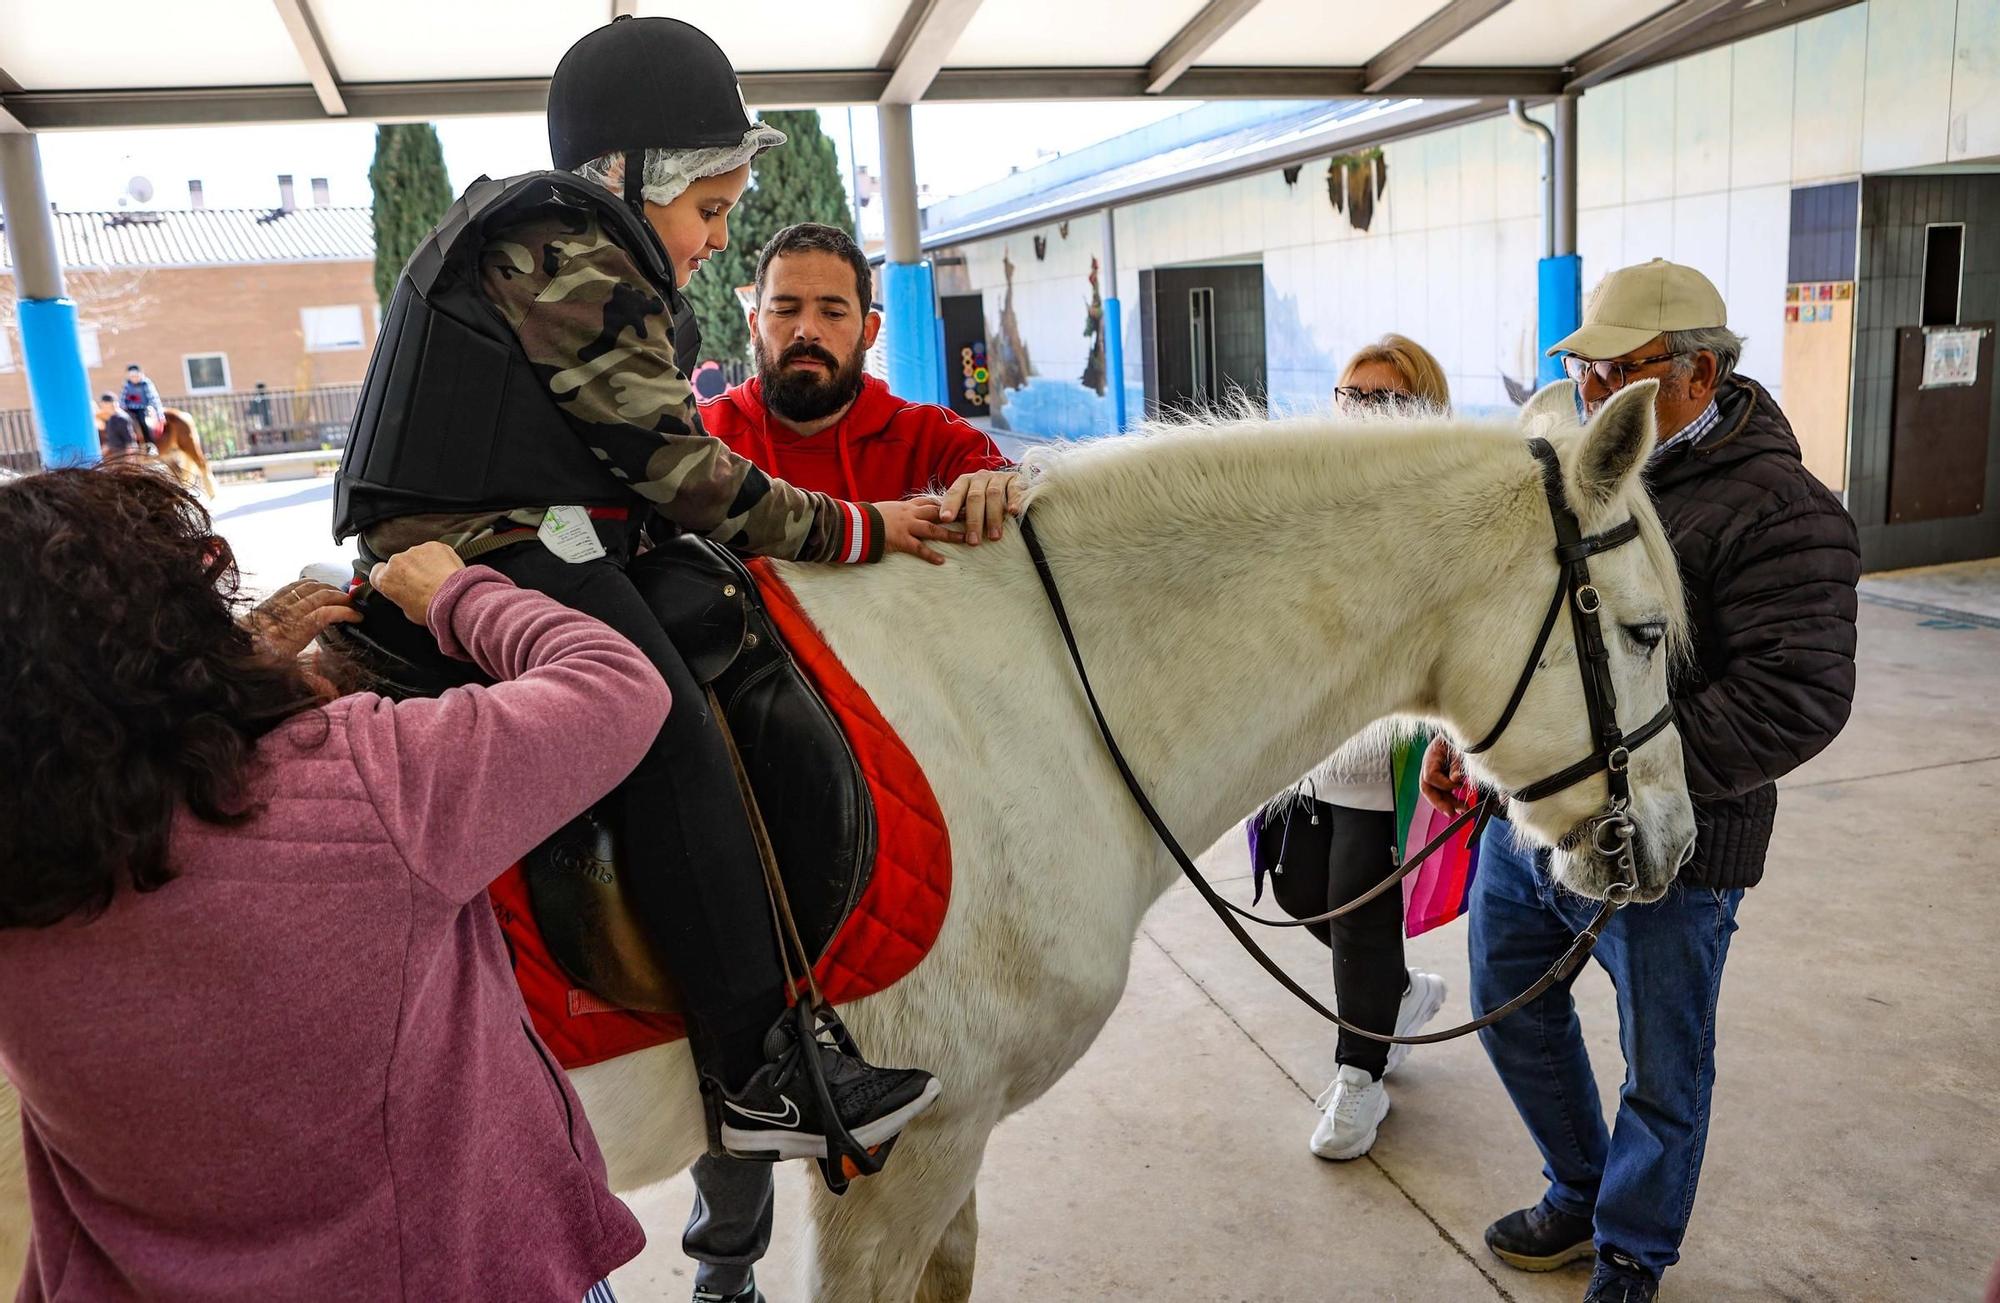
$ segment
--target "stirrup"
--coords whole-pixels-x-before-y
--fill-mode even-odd
[[[898,1137],[893,1136],[870,1149],[863,1149],[836,1112],[818,1055],[818,1036],[821,1026],[831,1033],[833,1045],[844,1054],[860,1060],[858,1047],[831,1006],[816,1006],[802,998],[793,1004],[805,1071],[819,1106],[828,1154],[815,1160],[828,1191],[836,1197],[846,1194],[851,1180],[880,1173]]]

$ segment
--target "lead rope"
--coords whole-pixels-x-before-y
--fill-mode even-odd
[[[1588,957],[1618,904],[1607,899],[1565,952],[1534,984],[1505,1004],[1483,1016],[1444,1031],[1411,1036],[1388,1035],[1361,1028],[1345,1020],[1302,987],[1256,944],[1234,914],[1241,911],[1220,896],[1197,868],[1158,813],[1118,745],[1095,694],[1051,567],[1028,515],[1022,515],[1020,529],[1106,748],[1140,811],[1189,882],[1251,957],[1291,994],[1316,1013],[1343,1030],[1376,1042],[1411,1045],[1430,1044],[1454,1039],[1490,1026],[1536,999],[1553,986],[1573,975]],[[1422,858],[1414,857],[1393,878],[1370,893],[1369,900],[1405,875]],[[1487,795],[1473,808],[1489,817],[1496,798]]]

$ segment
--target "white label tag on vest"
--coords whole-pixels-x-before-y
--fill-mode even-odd
[[[597,536],[587,511],[581,506],[556,506],[548,509],[538,531],[538,537],[551,551],[567,562],[580,563],[604,557],[607,553]]]

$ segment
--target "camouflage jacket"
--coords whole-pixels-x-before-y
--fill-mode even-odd
[[[519,339],[525,356],[571,425],[612,477],[630,486],[636,507],[650,506],[671,523],[743,553],[809,561],[860,562],[880,559],[883,524],[873,505],[848,503],[775,480],[704,432],[691,387],[675,364],[669,306],[595,218],[566,207],[531,211],[489,240],[480,254],[480,289]],[[425,513],[384,521],[365,531],[366,551],[385,558],[423,541],[442,540],[461,550],[538,527],[550,504],[525,504],[502,514]]]

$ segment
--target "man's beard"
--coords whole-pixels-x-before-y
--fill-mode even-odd
[[[824,348],[803,341],[789,346],[773,363],[760,337],[753,346],[764,400],[770,410],[785,420],[801,423],[814,422],[833,415],[855,399],[862,387],[865,349],[857,349],[844,365]],[[802,358],[817,360],[830,370],[826,376],[806,369],[788,369],[791,363]]]

